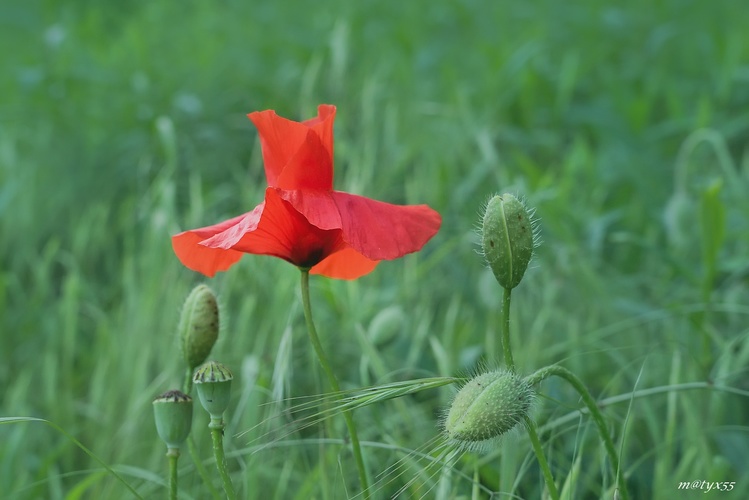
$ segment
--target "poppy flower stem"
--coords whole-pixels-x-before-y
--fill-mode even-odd
[[[550,376],[556,376],[565,380],[577,391],[587,408],[597,427],[610,461],[611,465],[616,477],[619,494],[623,500],[627,500],[629,498],[623,473],[620,469],[620,465],[618,455],[615,449],[613,441],[610,435],[604,418],[596,402],[582,381],[573,373],[567,369],[559,365],[552,365],[539,369],[525,379],[534,386]]]
[[[204,483],[210,491],[211,497],[215,500],[222,500],[219,492],[213,484],[210,475],[203,464],[198,452],[195,442],[192,436],[188,436],[187,441],[188,449],[189,453],[198,472]]]
[[[507,369],[514,372],[515,370],[515,366],[510,344],[510,313],[511,295],[512,289],[504,287],[501,330],[502,334],[502,343],[505,362]]]
[[[178,496],[178,469],[177,464],[179,456],[179,450],[175,449],[170,449],[167,454],[169,462],[169,500],[177,500]]]
[[[309,269],[300,268],[301,272],[301,286],[303,306],[306,323],[309,336],[321,365],[326,374],[333,391],[338,395],[340,394],[340,386],[337,379],[325,354],[316,331],[312,316],[309,292]],[[358,436],[351,412],[345,410],[343,413],[351,440],[353,454],[358,469],[360,482],[362,490],[362,496],[365,500],[370,498],[367,474],[365,466]]]
[[[225,493],[228,500],[236,500],[237,497],[230,477],[227,468],[226,460],[224,452],[223,441],[224,425],[223,421],[216,421],[212,418],[209,426],[211,430],[213,449],[216,460],[217,468],[221,477]]]

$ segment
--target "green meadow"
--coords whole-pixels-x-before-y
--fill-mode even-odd
[[[119,2],[12,0],[0,6],[0,495],[18,500],[167,498],[167,459],[153,423],[153,398],[182,384],[184,367],[176,332],[182,303],[195,284],[207,283],[219,296],[222,330],[210,356],[233,370],[234,378],[224,440],[228,469],[240,499],[362,499],[344,420],[307,337],[297,269],[278,258],[250,255],[212,280],[185,268],[172,252],[170,235],[237,216],[261,203],[266,185],[259,140],[247,113],[268,108],[296,121],[311,118],[320,103],[335,104],[335,189],[398,204],[428,204],[442,215],[441,231],[418,253],[380,263],[373,273],[352,282],[311,276],[311,296],[318,332],[345,394],[361,399],[361,388],[436,377],[465,378],[504,366],[501,338],[502,291],[479,251],[482,210],[494,193],[514,193],[535,209],[542,241],[522,282],[512,293],[511,340],[518,373],[525,376],[546,365],[560,364],[584,381],[605,417],[631,498],[749,498],[749,9],[739,0],[530,1],[247,1]],[[453,451],[440,426],[459,382],[375,402],[354,411],[374,499],[538,499],[548,493],[527,433],[521,426],[482,453]],[[576,392],[559,378],[539,383],[531,414],[562,499],[614,499],[616,479],[596,427]],[[211,449],[207,414],[196,404],[192,435],[212,482],[206,485],[186,451],[179,460],[179,499],[224,498]],[[733,483],[730,491],[708,490],[708,483]]]

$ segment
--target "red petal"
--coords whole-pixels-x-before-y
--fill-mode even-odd
[[[332,116],[334,118],[336,112],[336,108],[334,105],[322,104],[318,106],[318,116],[307,120],[302,123],[312,128],[314,128],[325,121]],[[330,138],[331,142],[332,147],[332,134]],[[323,129],[318,129],[319,133]]]
[[[204,239],[201,244],[207,247],[213,248],[232,249],[242,238],[247,233],[255,231],[257,228],[264,210],[265,201],[255,207],[252,211],[239,216],[212,227],[222,226],[222,230],[213,233]]]
[[[343,192],[332,192],[330,194],[338,209],[341,219],[344,241],[365,256],[373,260],[390,260],[420,250],[426,242],[436,234],[441,224],[441,217],[437,212],[425,205],[398,206]]]
[[[172,237],[172,245],[175,253],[182,263],[190,269],[201,273],[212,278],[218,271],[225,271],[240,259],[243,254],[239,251],[216,248],[209,248],[199,244],[205,239],[224,230],[243,216],[223,222],[219,224],[198,229],[183,232]]]
[[[302,267],[313,266],[329,255],[341,249],[343,244],[340,230],[323,230],[313,225],[289,203],[283,200],[276,189],[267,187],[265,202],[249,213],[235,219],[235,224],[218,234],[201,243],[212,248],[231,249],[247,253],[276,256]]]
[[[338,207],[334,201],[331,192],[327,191],[313,190],[279,190],[278,193],[284,200],[288,202],[312,224],[321,229],[329,230],[342,228],[341,216],[339,212]]]
[[[319,190],[328,191],[332,190],[333,180],[333,159],[329,152],[324,146],[316,133],[310,130],[307,135],[303,144],[285,166],[282,172],[278,177],[276,187],[283,189],[296,190]]]
[[[390,204],[355,195],[335,191],[279,190],[280,196],[287,201],[313,225],[325,230],[343,229],[343,241],[368,258],[376,261],[394,259],[421,249],[424,244],[436,234],[441,224],[441,216],[426,205],[410,206],[402,206]]]
[[[302,123],[293,121],[280,117],[272,110],[250,113],[248,116],[257,127],[261,142],[268,186],[286,189],[316,189],[331,190],[333,182],[333,125],[335,117],[335,106],[319,106],[318,117]]]
[[[353,280],[370,273],[377,266],[378,262],[368,259],[355,250],[350,247],[344,249],[334,253],[310,269],[310,274],[318,274],[332,278],[339,279]]]

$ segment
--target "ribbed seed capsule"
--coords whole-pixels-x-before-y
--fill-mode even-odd
[[[217,339],[219,330],[219,311],[216,296],[210,288],[202,284],[195,287],[187,298],[184,304],[178,328],[183,352],[188,367],[192,370],[203,362],[208,356]]]
[[[511,289],[517,286],[520,282],[532,257],[534,246],[534,237],[533,224],[530,214],[521,201],[511,194],[495,195],[487,205],[482,227],[482,243],[483,251],[487,261],[500,285],[505,288]]]
[[[195,385],[202,405],[206,411],[210,414],[212,420],[221,420],[225,411],[228,407],[230,402],[231,383],[233,376],[230,370],[222,364],[214,361],[209,361],[200,367],[196,372],[193,379]]]
[[[177,390],[171,390],[157,397],[153,402],[155,421],[158,433],[160,437],[167,445],[168,449],[178,449],[188,436],[191,429],[193,410],[193,403],[191,398],[187,395]]]
[[[444,429],[448,439],[455,444],[470,449],[479,449],[511,430],[529,414],[534,395],[531,385],[522,378],[512,372],[498,370],[479,375],[470,380],[456,395],[444,421]]]

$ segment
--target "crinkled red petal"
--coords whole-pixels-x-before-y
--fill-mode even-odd
[[[278,193],[281,198],[288,202],[312,224],[321,229],[329,230],[342,228],[342,222],[338,207],[333,199],[331,191],[309,190],[279,190]]]
[[[441,224],[441,215],[426,205],[412,205],[402,206],[386,203],[347,193],[334,191],[330,193],[340,215],[344,242],[371,260],[386,260],[395,259],[419,250],[438,232]]]
[[[250,113],[248,116],[256,126],[260,137],[266,174],[269,186],[287,189],[316,189],[331,190],[333,183],[333,127],[335,116],[335,106],[323,105],[318,108],[318,117],[301,123],[280,117],[272,110]]]
[[[332,189],[333,171],[333,159],[322,143],[319,137],[314,131],[310,130],[307,135],[303,144],[290,159],[278,177],[276,187],[283,189],[303,190],[321,190],[328,191]]]
[[[375,261],[395,259],[421,249],[425,243],[437,233],[441,224],[441,217],[437,212],[425,205],[394,205],[347,193],[334,191],[280,190],[279,195],[288,202],[312,224],[322,229],[341,229],[344,242],[367,258]]]

